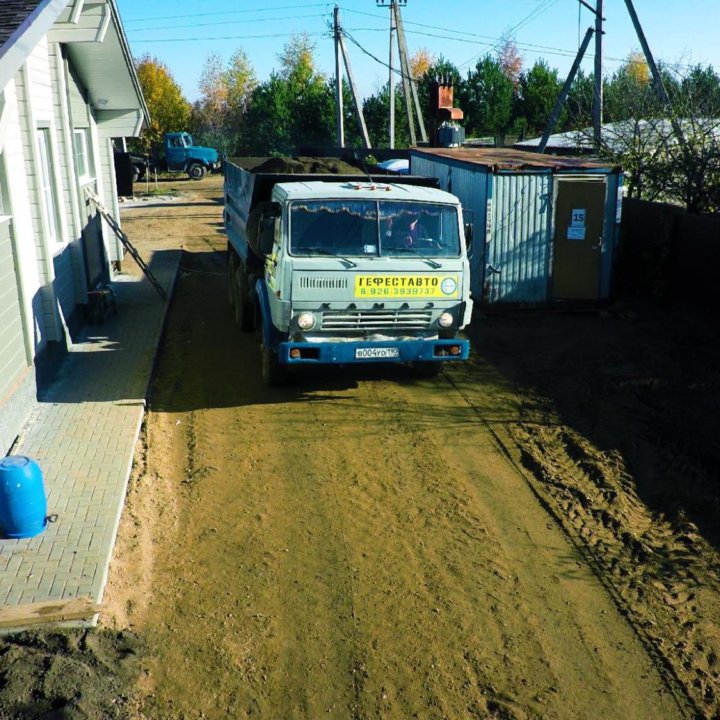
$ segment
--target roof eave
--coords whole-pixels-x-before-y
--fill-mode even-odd
[[[15,76],[35,47],[49,31],[68,4],[68,0],[40,0],[35,8],[0,48],[0,92],[4,89]]]

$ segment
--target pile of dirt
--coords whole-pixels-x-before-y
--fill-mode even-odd
[[[72,718],[76,720],[113,720],[129,717],[129,696],[139,673],[139,662],[145,647],[138,637],[127,631],[119,632],[104,630],[31,631],[5,637],[0,642],[0,719],[9,720]]]
[[[344,161],[334,158],[296,157],[283,157],[271,158],[254,168],[254,172],[261,173],[294,174],[331,174],[348,175],[356,174],[361,175],[365,174],[362,170]]]

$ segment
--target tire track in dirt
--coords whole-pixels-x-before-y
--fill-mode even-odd
[[[499,553],[508,556],[508,565],[515,569],[515,605],[506,609],[521,614],[539,648],[531,657],[543,657],[554,670],[557,683],[554,688],[565,698],[578,668],[586,668],[575,681],[588,683],[581,678],[597,675],[598,685],[588,693],[595,698],[595,707],[573,712],[578,716],[602,716],[604,694],[617,695],[609,702],[637,703],[630,715],[636,717],[647,712],[640,689],[638,697],[629,696],[615,669],[623,663],[621,643],[626,643],[628,656],[634,655],[633,664],[646,666],[644,673],[648,674],[647,661],[638,659],[639,647],[633,650],[629,640],[617,641],[621,654],[615,657],[615,648],[602,645],[614,633],[611,606],[601,603],[594,590],[587,586],[587,574],[583,569],[582,556],[568,557],[564,562],[566,568],[557,568],[559,547],[546,549],[538,538],[540,521],[534,499],[516,486],[516,478],[500,465],[487,465],[494,455],[483,446],[490,442],[478,431],[476,413],[461,413],[450,398],[447,404],[456,427],[448,433],[446,446],[446,466],[458,468],[454,476],[461,477],[468,467],[483,468],[475,482],[478,505],[488,513],[486,523],[493,537],[502,539]],[[507,626],[517,631],[518,622],[507,616]],[[568,595],[558,604],[558,584]],[[543,574],[535,566],[538,562],[547,566],[547,573]],[[564,666],[557,659],[570,656],[571,662]],[[608,623],[608,638],[598,637],[605,632],[603,623]],[[525,676],[539,676],[534,667]],[[584,656],[573,638],[587,651]],[[604,616],[599,627],[596,612]],[[475,384],[474,388],[481,391],[486,388]],[[539,715],[549,715],[545,708]],[[553,628],[555,617],[560,622]]]
[[[461,376],[451,373],[449,379],[488,427],[509,459],[524,470],[527,481],[573,542],[578,543],[620,611],[625,616],[655,661],[680,707],[693,717],[718,718],[718,691],[720,679],[716,656],[720,646],[717,562],[715,552],[703,541],[691,524],[680,528],[652,514],[637,496],[634,483],[618,451],[601,452],[579,434],[548,415],[548,403],[540,397],[534,409],[532,401],[503,423],[484,419],[484,412]]]

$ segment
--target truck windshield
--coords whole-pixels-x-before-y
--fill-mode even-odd
[[[296,201],[291,204],[290,221],[290,251],[293,255],[306,256],[338,255],[343,256],[403,257],[415,255],[423,257],[460,257],[460,245],[457,210],[453,206],[429,203],[374,201],[319,200],[315,201]]]

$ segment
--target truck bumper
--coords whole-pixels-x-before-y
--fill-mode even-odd
[[[340,364],[380,362],[389,363],[433,362],[468,360],[469,352],[469,341],[460,339],[439,339],[435,340],[384,341],[372,342],[326,342],[321,343],[303,342],[281,342],[278,346],[278,358],[280,363],[289,365],[304,364]]]

